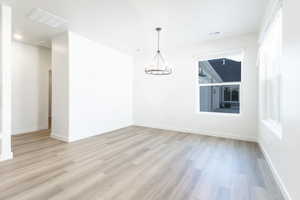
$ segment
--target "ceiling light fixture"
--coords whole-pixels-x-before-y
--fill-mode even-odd
[[[22,40],[23,38],[23,36],[19,34],[15,33],[13,36],[14,39],[17,40]]]
[[[28,15],[28,17],[31,21],[44,24],[49,26],[53,28],[58,28],[66,26],[68,22],[63,18],[55,15],[47,11],[43,10],[39,8],[35,8],[31,10],[31,11]]]
[[[158,37],[157,44],[157,50],[153,60],[153,64],[152,64],[148,67],[145,68],[145,73],[151,75],[168,75],[172,74],[172,69],[167,66],[165,61],[161,53],[160,48],[160,31],[163,29],[159,27],[155,29],[157,32]]]

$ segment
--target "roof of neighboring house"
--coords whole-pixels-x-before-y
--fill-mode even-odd
[[[241,80],[241,62],[236,61],[225,58],[220,58],[222,59],[215,59],[207,61],[210,63],[210,64],[219,75],[225,83],[226,82],[240,82]],[[225,61],[225,66],[224,63],[224,59]]]

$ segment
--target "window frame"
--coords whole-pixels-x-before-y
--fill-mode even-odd
[[[269,102],[270,96],[268,96],[270,89],[271,82],[275,79],[268,79],[269,74],[271,70],[264,65],[262,69],[261,63],[259,63],[259,70],[260,76],[259,84],[262,88],[259,95],[260,97],[260,106],[259,110],[260,114],[260,119],[263,125],[269,129],[275,135],[281,140],[282,138],[282,84],[281,80],[282,58],[282,25],[283,21],[282,12],[282,7],[281,5],[275,13],[266,30],[265,30],[263,39],[261,39],[260,43],[260,50],[263,51],[264,46],[268,36],[272,30],[271,28],[276,25],[278,25],[276,20],[280,19],[280,24],[281,28],[280,33],[280,50],[281,54],[279,59],[280,65],[278,71],[279,81],[279,87],[275,89],[279,97],[277,100],[279,101],[278,106],[278,120],[275,120],[269,116],[270,114],[268,113],[270,108]],[[260,52],[258,56],[262,56],[262,53]],[[263,80],[266,82],[262,85]]]
[[[221,116],[238,117],[242,116],[243,112],[243,108],[244,102],[243,104],[244,97],[243,93],[244,89],[244,83],[243,85],[244,75],[243,70],[245,52],[244,48],[236,48],[238,49],[227,50],[216,52],[211,52],[195,58],[195,64],[197,71],[195,76],[196,82],[195,80],[196,86],[195,85],[196,91],[196,103],[195,110],[196,114],[203,115],[214,115]],[[223,58],[227,56],[233,55],[236,54],[241,54],[243,58],[241,64],[241,81],[239,82],[235,82],[213,83],[199,83],[199,71],[198,63],[202,61],[207,61],[209,60]],[[240,108],[239,113],[230,113],[214,112],[200,111],[200,87],[207,86],[225,86],[227,85],[238,85],[239,87],[239,92]]]

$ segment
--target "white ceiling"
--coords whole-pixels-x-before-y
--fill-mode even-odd
[[[155,36],[154,28],[160,25],[163,29],[162,36],[162,46],[175,47],[197,43],[215,38],[208,33],[218,31],[223,33],[220,37],[224,37],[244,34],[258,31],[259,29],[264,12],[268,0],[9,0],[13,8],[13,31],[23,35],[25,42],[37,44],[41,41],[50,41],[52,37],[66,30],[64,29],[54,29],[42,24],[38,24],[30,21],[27,16],[30,11],[34,8],[41,8],[68,20],[68,29],[83,35],[92,40],[106,44],[124,51],[133,51],[137,49],[153,48],[155,44]]]

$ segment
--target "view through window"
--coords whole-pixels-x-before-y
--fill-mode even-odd
[[[240,113],[240,92],[241,76],[242,54],[241,53],[237,54],[229,55],[207,60],[199,61],[198,64],[198,71],[200,103],[200,112],[207,112],[230,113]]]

